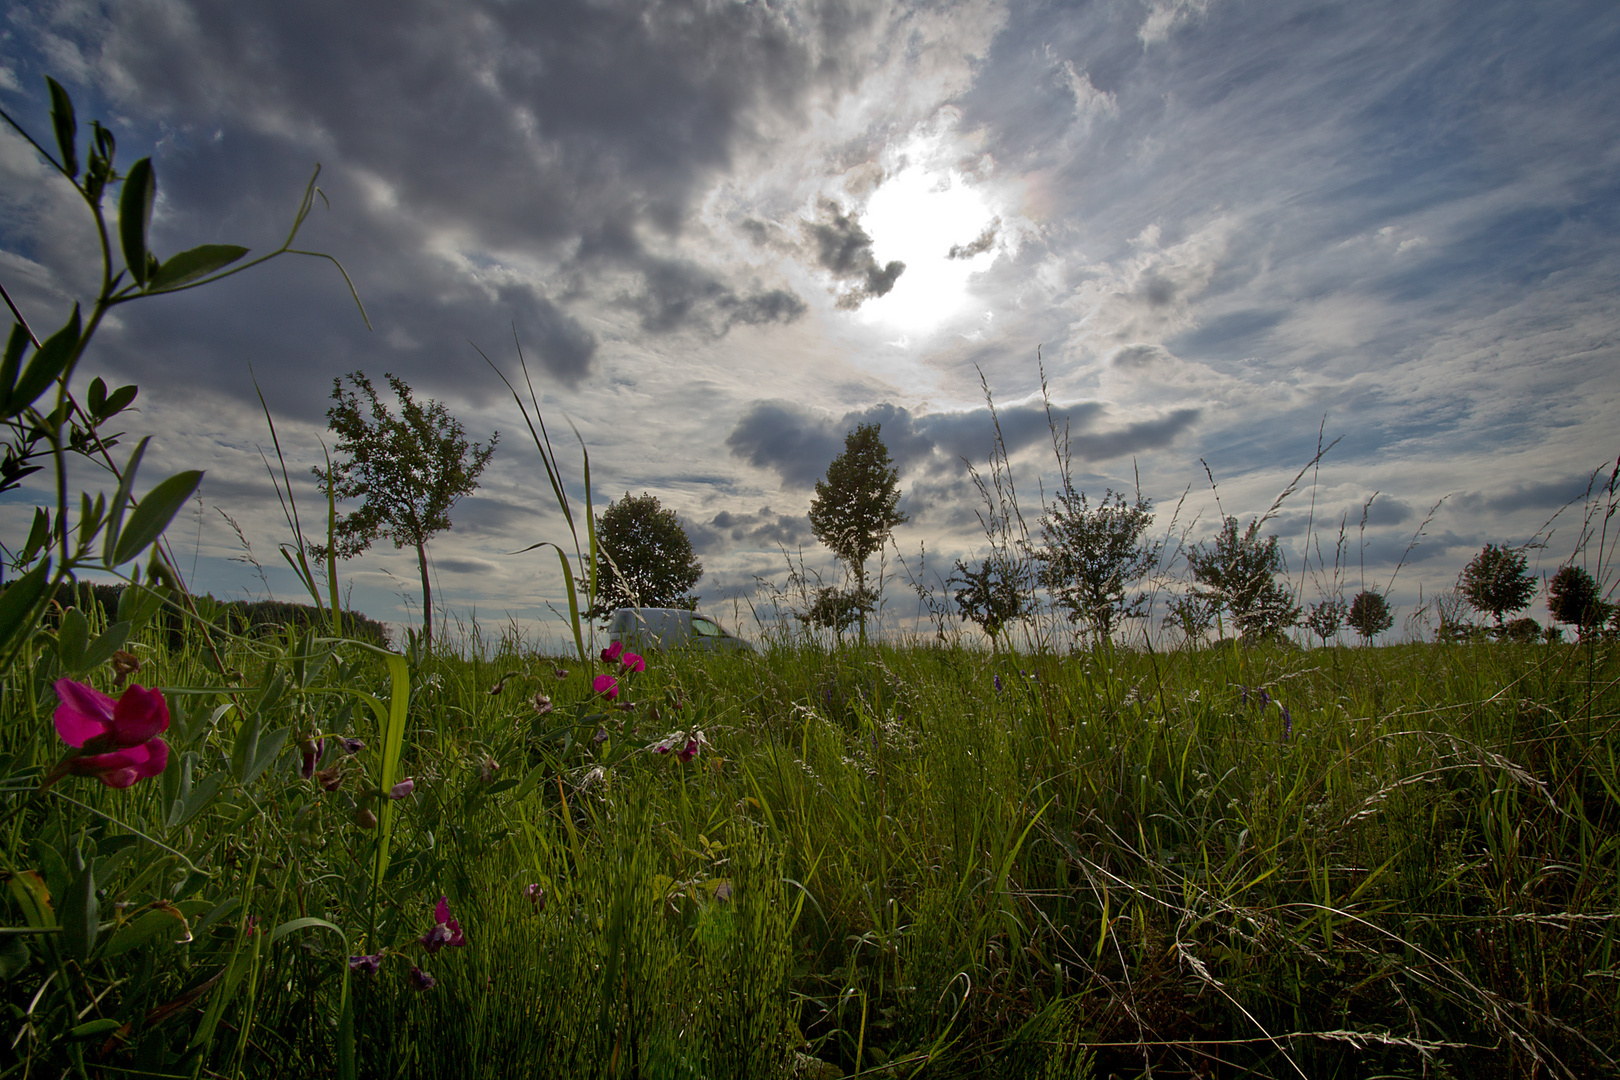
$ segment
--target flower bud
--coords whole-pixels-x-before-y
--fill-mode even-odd
[[[375,814],[367,807],[357,807],[353,817],[354,824],[361,829],[370,830],[376,828],[378,824],[378,820]]]

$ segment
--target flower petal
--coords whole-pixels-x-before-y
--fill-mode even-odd
[[[106,732],[112,725],[114,703],[113,699],[89,686],[65,678],[57,681],[54,688],[60,702],[54,714],[54,722],[59,735],[68,746],[81,747],[85,742]]]
[[[165,731],[170,724],[170,715],[161,691],[147,689],[133,683],[123,693],[114,707],[112,716],[113,734],[120,745],[133,746],[144,743]]]
[[[619,691],[617,680],[609,675],[603,674],[595,677],[592,684],[592,691],[611,700],[615,698]]]
[[[434,912],[434,918],[436,923],[441,924],[448,924],[451,920],[451,915],[448,905],[447,896],[442,895],[435,907]]]

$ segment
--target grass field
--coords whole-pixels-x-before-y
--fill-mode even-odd
[[[1241,648],[1038,656],[946,648],[775,646],[758,657],[649,656],[646,672],[523,654],[510,642],[388,665],[374,649],[317,638],[217,638],[174,651],[149,636],[137,681],[168,688],[174,765],[161,777],[118,791],[73,776],[33,794],[61,750],[50,722],[58,655],[46,648],[3,685],[9,925],[40,929],[5,937],[6,1075],[435,1076],[1148,1076],[1612,1076],[1620,1047],[1616,920],[1620,918],[1620,668],[1611,645],[1414,644],[1379,648]],[[466,944],[431,941],[441,895]],[[617,701],[591,693],[592,678],[619,674]],[[326,735],[307,779],[299,744]],[[415,789],[396,801],[377,789],[406,775]]]

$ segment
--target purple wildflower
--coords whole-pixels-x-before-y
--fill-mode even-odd
[[[530,883],[525,890],[525,895],[537,912],[544,910],[546,899],[546,889],[538,883]]]
[[[1279,703],[1279,708],[1283,719],[1284,741],[1291,739],[1293,728],[1290,710]]]
[[[351,756],[355,755],[365,749],[365,743],[357,738],[345,737],[340,740],[345,752]]]
[[[422,970],[413,964],[410,970],[410,978],[413,988],[419,991],[425,991],[432,988],[436,985],[436,979],[428,973]]]
[[[467,943],[458,921],[451,916],[448,906],[447,897],[442,895],[434,910],[435,925],[418,940],[430,953],[434,953],[446,945],[453,947],[464,947]]]
[[[316,767],[324,752],[325,738],[310,738],[302,741],[300,745],[301,756],[300,773],[301,777],[306,780],[312,778],[316,771]]]
[[[349,957],[348,964],[351,972],[362,972],[368,974],[375,974],[379,971],[382,956],[380,953],[371,955],[359,955]]]
[[[619,659],[624,652],[624,645],[620,642],[613,642],[608,648],[603,650],[601,654],[601,659],[605,662],[611,663]]]
[[[1001,693],[1003,689],[1002,682],[999,673],[993,676],[994,687],[996,692]]]
[[[646,667],[644,659],[640,654],[632,652],[625,652],[620,661],[626,670],[633,673],[645,672]]]
[[[413,778],[407,777],[398,782],[389,789],[386,796],[392,800],[400,800],[411,794],[415,787]]]

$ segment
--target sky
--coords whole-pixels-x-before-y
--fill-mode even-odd
[[[151,154],[159,185],[151,236],[160,255],[211,242],[275,249],[316,166],[321,194],[297,241],[342,263],[371,326],[330,261],[289,255],[209,288],[122,306],[103,327],[77,375],[141,387],[125,440],[153,436],[141,476],[206,468],[198,499],[170,528],[172,548],[196,588],[224,597],[300,596],[276,549],[292,538],[266,467],[270,409],[303,514],[325,510],[309,467],[320,462],[335,377],[395,373],[499,450],[430,550],[435,593],[461,624],[560,640],[561,571],[540,541],[568,542],[534,445],[496,367],[516,381],[520,346],[574,497],[584,497],[576,429],[589,453],[595,504],[648,491],[678,513],[704,565],[700,606],[746,632],[795,566],[838,580],[806,517],[814,486],[854,425],[876,421],[900,471],[902,524],[889,551],[887,625],[902,630],[917,611],[908,575],[928,582],[988,548],[969,464],[987,476],[993,396],[1020,503],[1033,529],[1059,477],[1049,418],[1068,435],[1073,484],[1092,495],[1137,488],[1156,505],[1155,535],[1190,544],[1268,510],[1321,446],[1333,444],[1269,520],[1305,602],[1366,587],[1390,592],[1398,638],[1421,628],[1409,618],[1486,543],[1527,544],[1535,570],[1549,574],[1576,552],[1583,491],[1620,450],[1613,418],[1620,400],[1620,8],[1607,0],[1316,3],[1299,0],[576,2],[37,0],[0,14],[0,107],[49,145],[47,73],[115,133],[122,165]],[[87,208],[19,136],[0,131],[0,280],[33,326],[54,330],[99,281]],[[354,607],[394,624],[420,617],[415,555],[384,542],[339,568]],[[41,493],[25,488],[0,505],[0,534],[15,547]]]

